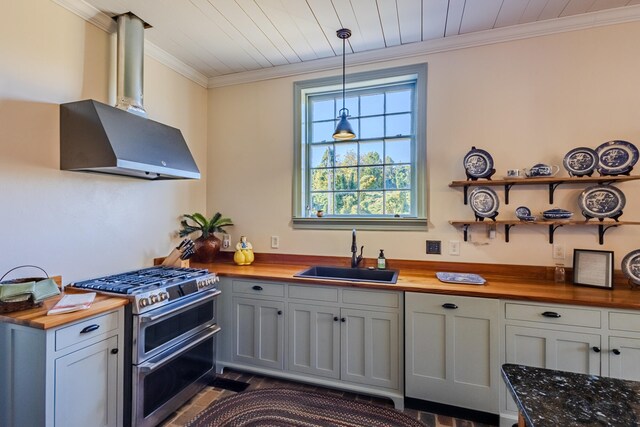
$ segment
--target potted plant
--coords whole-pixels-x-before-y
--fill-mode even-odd
[[[190,214],[184,214],[181,223],[182,228],[179,232],[179,237],[184,237],[196,232],[201,232],[200,236],[194,241],[195,247],[195,253],[192,258],[194,262],[209,263],[213,261],[220,250],[221,244],[221,240],[215,236],[215,232],[225,233],[224,227],[233,226],[232,219],[223,217],[218,211],[209,221],[205,216],[199,213]]]

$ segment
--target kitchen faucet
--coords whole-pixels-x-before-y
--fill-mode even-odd
[[[360,253],[357,257],[356,229],[355,231],[355,227],[352,231],[352,241],[351,250],[352,254],[351,261],[351,266],[352,268],[356,268],[361,261],[363,260],[363,256],[362,255],[364,246],[361,246]]]

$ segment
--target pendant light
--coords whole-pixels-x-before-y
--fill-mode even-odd
[[[345,108],[345,40],[351,36],[351,30],[344,28],[337,31],[337,35],[343,42],[343,48],[342,91],[342,108],[339,112],[339,120],[332,138],[339,140],[349,140],[355,138],[356,136],[351,125],[348,120],[349,114],[349,110]]]

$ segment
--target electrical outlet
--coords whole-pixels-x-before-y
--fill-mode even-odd
[[[437,240],[427,240],[426,243],[426,253],[429,254],[441,254],[441,241]]]
[[[271,248],[274,249],[278,249],[279,247],[279,236],[271,236]]]
[[[450,240],[449,243],[449,255],[454,256],[459,256],[460,254],[460,241],[454,240]]]
[[[224,233],[222,242],[222,246],[224,249],[228,249],[230,246],[231,237],[230,234],[225,234]]]
[[[560,244],[553,244],[553,255],[552,255],[554,259],[565,259],[565,250],[564,245]]]
[[[496,227],[494,226],[489,226],[488,229],[488,238],[491,239],[495,239],[496,237]]]

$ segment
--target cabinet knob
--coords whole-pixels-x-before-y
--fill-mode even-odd
[[[552,318],[560,318],[561,316],[560,314],[555,312],[550,311],[546,311],[542,313],[542,316]]]
[[[594,352],[599,353],[601,351],[600,347],[596,346],[593,346],[592,349]]]
[[[119,349],[117,348],[115,348],[111,350],[111,354],[117,354],[119,351]]]
[[[346,318],[343,317],[339,320],[344,323],[345,321],[346,323]]]
[[[91,325],[87,326],[80,331],[81,334],[88,333],[97,330],[100,326],[96,324]]]
[[[277,313],[278,315],[282,315],[283,313],[283,311],[282,310],[278,310]]]
[[[333,320],[336,322],[340,320],[337,316],[334,316]]]
[[[258,291],[262,291],[263,289],[262,287],[258,285],[254,285],[252,288],[253,290]]]
[[[459,307],[456,304],[452,303],[446,303],[442,305],[443,308],[448,309],[456,309]]]
[[[612,353],[616,355],[620,355],[621,353],[619,349],[612,349]]]

